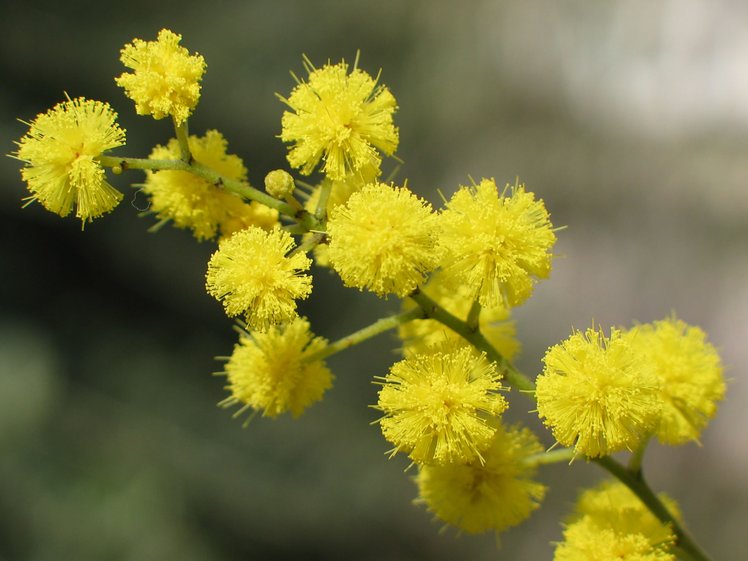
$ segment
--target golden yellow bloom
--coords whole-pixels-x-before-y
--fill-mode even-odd
[[[224,238],[236,231],[253,225],[268,229],[277,224],[278,212],[256,202],[247,203],[242,198],[219,187],[191,173],[184,171],[163,170],[159,171],[148,171],[142,190],[151,198],[151,210],[162,220],[171,220],[177,227],[190,229],[198,240],[214,239],[219,233]],[[209,167],[227,178],[242,181],[246,180],[247,170],[239,156],[227,153],[227,141],[218,131],[210,130],[202,137],[190,136],[188,141],[191,152],[196,161]],[[180,149],[177,139],[171,139],[166,146],[155,146],[149,158],[172,160],[180,158]]]
[[[296,316],[296,299],[306,298],[311,292],[311,277],[300,273],[310,267],[311,261],[301,252],[286,256],[294,246],[294,241],[289,233],[277,227],[269,232],[252,226],[234,234],[219,244],[219,249],[210,257],[206,278],[207,292],[223,303],[227,315],[231,317],[244,314],[251,330],[264,330],[274,324],[293,320]]]
[[[331,387],[333,376],[323,361],[308,358],[314,353],[327,345],[327,341],[320,337],[314,337],[310,331],[308,321],[298,317],[284,326],[271,327],[267,332],[243,333],[226,365],[225,372],[228,379],[228,389],[232,394],[220,404],[224,406],[241,405],[237,416],[250,408],[262,412],[263,416],[274,417],[288,411],[296,418],[311,404],[321,399],[325,391]]]
[[[556,240],[543,200],[535,200],[533,193],[525,191],[524,185],[506,188],[504,193],[499,194],[494,179],[483,179],[477,186],[469,187],[462,186],[453,196],[440,216],[441,235],[440,242],[445,251],[442,263],[445,282],[468,288],[472,297],[477,297],[483,307],[492,308],[501,305],[513,307],[525,301],[532,293],[535,279],[545,279],[550,275],[552,255],[550,251]]]
[[[506,400],[498,393],[502,388],[495,365],[481,356],[476,356],[467,348],[461,348],[449,353],[436,352],[424,355],[416,355],[393,365],[388,375],[383,379],[376,408],[385,414],[379,421],[384,437],[395,446],[392,455],[400,451],[407,453],[414,462],[442,465],[483,460],[482,452],[488,448],[497,429],[488,420],[502,413],[507,407]]]
[[[653,366],[656,375],[660,381],[660,398],[663,403],[662,414],[655,433],[661,442],[669,444],[681,444],[690,440],[698,440],[701,432],[716,412],[717,402],[724,398],[725,386],[721,361],[715,348],[708,342],[706,333],[673,317],[635,328],[636,334],[633,340],[637,351],[643,353],[646,361]]]
[[[195,108],[200,96],[200,82],[206,66],[204,59],[200,54],[190,55],[188,50],[179,45],[182,36],[165,29],[159,32],[157,41],[145,41],[135,38],[132,43],[124,46],[121,52],[120,61],[134,73],[124,73],[116,78],[116,82],[136,104],[136,112],[141,115],[151,115],[157,120],[171,114],[178,125],[184,122]]]
[[[392,115],[397,108],[395,99],[385,86],[377,84],[377,80],[355,66],[349,74],[349,66],[343,61],[335,65],[328,64],[317,70],[309,61],[305,59],[305,67],[309,74],[308,81],[298,83],[288,98],[278,96],[292,110],[284,112],[282,119],[282,131],[280,137],[283,141],[293,143],[288,155],[288,160],[293,168],[301,168],[301,173],[310,174],[322,159],[322,170],[331,180],[339,180],[367,165],[379,166],[381,162],[377,149],[388,155],[394,153],[398,144],[398,132],[392,121]]]
[[[654,546],[641,534],[619,533],[609,528],[600,528],[590,517],[586,516],[568,526],[564,532],[564,541],[557,545],[553,560],[558,561],[675,561],[676,557],[665,548]]]
[[[399,326],[399,336],[403,342],[403,352],[406,357],[426,352],[430,349],[451,349],[470,345],[460,336],[439,322],[429,319],[411,320]],[[516,337],[516,328],[509,309],[501,306],[481,310],[479,324],[481,332],[497,351],[508,360],[512,360],[517,354],[520,348],[520,344]],[[421,290],[450,313],[463,320],[467,319],[473,300],[470,299],[469,290],[464,287],[453,288],[442,282],[442,274],[438,272],[431,275],[427,285]],[[403,301],[404,310],[412,309],[417,305],[409,298]]]
[[[124,196],[106,181],[103,168],[96,160],[103,152],[125,144],[125,131],[116,124],[117,115],[107,103],[77,98],[58,104],[45,113],[39,115],[29,124],[29,130],[17,144],[18,149],[14,156],[26,164],[21,170],[22,177],[32,194],[28,201],[37,201],[47,209],[63,217],[68,215],[75,205],[76,216],[85,222],[111,211]]]
[[[660,522],[638,498],[624,485],[617,481],[605,481],[595,488],[585,491],[580,497],[573,515],[564,532],[564,541],[557,545],[554,561],[674,561],[675,557],[671,551],[675,540],[671,527]],[[680,514],[676,503],[664,494],[657,495],[670,513],[679,518]]]
[[[483,454],[485,463],[475,460],[466,464],[455,464],[443,466],[421,466],[416,480],[419,490],[419,502],[423,502],[438,518],[470,534],[488,531],[499,532],[523,522],[537,508],[545,495],[546,487],[532,479],[536,470],[522,462],[531,455],[541,453],[543,449],[539,441],[529,429],[517,427],[505,428],[499,425],[490,447]]]
[[[537,411],[544,422],[552,431],[555,438],[564,446],[573,446],[577,452],[589,457],[600,457],[623,449],[633,450],[646,435],[655,427],[660,415],[659,382],[639,353],[634,352],[630,336],[612,328],[609,339],[601,330],[589,329],[584,333],[577,331],[571,337],[549,349],[544,358],[544,373],[536,380]]]
[[[327,225],[327,230],[330,240],[327,255],[332,266],[340,276],[346,286],[370,290],[380,296],[392,293],[402,297],[411,292],[424,281],[425,277],[436,265],[438,259],[436,221],[429,204],[417,197],[405,188],[398,188],[381,183],[368,185],[350,197],[345,205],[340,205],[334,209]]]
[[[649,542],[655,545],[670,545],[674,539],[671,527],[659,521],[632,491],[618,480],[606,480],[594,488],[586,490],[579,497],[575,510],[577,518],[586,515],[590,517],[600,526],[607,526],[623,534],[638,533],[646,537]],[[681,518],[679,507],[675,501],[664,493],[659,493],[658,498],[672,515],[677,519]]]

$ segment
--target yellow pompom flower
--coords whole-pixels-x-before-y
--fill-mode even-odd
[[[550,251],[556,240],[549,216],[542,200],[536,200],[533,193],[525,191],[524,185],[508,187],[500,194],[493,179],[483,179],[478,185],[470,187],[462,186],[453,196],[440,216],[440,242],[445,251],[442,263],[445,281],[455,286],[464,286],[486,309],[502,305],[512,307],[520,304],[531,295],[536,279],[544,279],[550,275],[552,255]]]
[[[314,337],[310,331],[308,321],[297,317],[288,324],[272,327],[264,332],[243,333],[226,365],[225,370],[231,395],[221,402],[222,407],[240,405],[236,417],[248,409],[262,412],[263,416],[275,417],[288,411],[296,418],[313,403],[322,399],[324,392],[332,386],[333,375],[323,361],[314,359],[312,355],[326,346],[328,341],[320,337]]]
[[[411,320],[399,326],[398,334],[403,343],[403,352],[405,357],[427,352],[431,349],[451,349],[471,345],[459,335],[435,320],[427,319]],[[495,349],[507,360],[514,359],[520,348],[520,344],[516,337],[516,328],[509,309],[502,306],[482,309],[480,313],[479,326],[482,333]],[[453,288],[443,282],[441,271],[430,276],[427,286],[421,289],[425,294],[435,301],[447,311],[462,320],[466,320],[473,303],[466,288],[462,287]],[[403,301],[404,310],[412,309],[417,305],[409,298]]]
[[[120,61],[134,73],[124,73],[115,79],[117,84],[125,89],[126,94],[136,103],[136,112],[141,115],[151,115],[157,120],[172,114],[176,123],[180,124],[186,120],[197,105],[200,95],[200,82],[206,66],[203,56],[196,54],[191,56],[187,49],[179,45],[182,36],[163,28],[159,33],[156,41],[145,41],[137,39],[122,48]]]
[[[724,398],[725,386],[721,361],[715,348],[708,341],[705,332],[674,317],[650,324],[642,325],[635,329],[634,345],[652,367],[660,382],[660,398],[663,403],[662,414],[654,434],[665,444],[681,444],[691,440],[698,440],[701,432],[716,412],[717,402]]]
[[[20,172],[31,193],[29,201],[37,201],[50,211],[64,217],[75,207],[76,216],[85,223],[110,211],[119,204],[123,196],[106,181],[104,170],[96,159],[106,151],[125,144],[125,131],[116,124],[117,115],[107,103],[78,98],[72,100],[68,98],[45,113],[39,115],[30,123],[28,131],[17,144],[18,150],[12,155],[26,164]]]
[[[296,299],[306,298],[311,292],[311,276],[299,273],[310,268],[311,262],[302,252],[287,255],[294,246],[294,241],[289,233],[277,227],[268,232],[258,227],[251,226],[234,234],[219,244],[219,249],[210,257],[206,277],[206,286],[208,293],[223,303],[227,316],[245,315],[247,324],[254,330],[264,330],[274,324],[290,321],[296,317]]]
[[[293,143],[288,154],[288,160],[292,167],[299,168],[303,174],[310,174],[322,159],[323,163],[322,170],[331,180],[339,180],[369,164],[378,168],[381,162],[377,149],[387,155],[392,155],[398,146],[398,130],[393,124],[392,116],[397,108],[395,99],[387,87],[377,84],[377,80],[355,66],[349,74],[349,65],[342,61],[336,65],[328,64],[318,69],[305,59],[305,67],[309,74],[308,81],[298,83],[288,98],[278,96],[291,110],[283,113],[281,138],[283,142]]]
[[[668,545],[673,542],[674,536],[670,526],[661,522],[626,485],[617,480],[606,480],[594,488],[586,490],[580,495],[575,508],[576,517],[589,516],[600,526],[607,526],[620,533],[639,533],[646,537],[649,542],[655,545]],[[677,519],[681,518],[680,510],[676,502],[664,493],[659,493],[658,497],[670,514]]]
[[[605,481],[595,488],[587,490],[580,496],[573,515],[564,532],[564,541],[557,545],[554,561],[674,561],[675,557],[671,552],[675,537],[670,526],[660,522],[638,498],[623,484],[617,481]],[[680,519],[678,505],[664,494],[658,494],[659,498],[670,513]]]
[[[186,171],[163,170],[159,171],[148,171],[142,190],[150,197],[151,204],[150,208],[160,220],[170,220],[179,228],[190,229],[198,240],[214,239],[219,233],[223,237],[227,237],[235,231],[253,225],[268,229],[277,224],[278,212],[254,201],[247,203],[242,198],[219,187],[206,180]],[[195,160],[230,179],[246,181],[247,170],[239,156],[227,153],[227,141],[218,131],[210,130],[202,137],[190,136],[188,140],[190,150]],[[150,154],[151,159],[177,160],[180,156],[180,148],[177,139],[171,139],[166,146],[156,146]]]
[[[416,481],[419,491],[419,502],[424,503],[439,519],[471,534],[489,531],[500,532],[525,520],[540,505],[547,487],[532,479],[536,470],[522,462],[528,457],[542,452],[543,448],[535,435],[527,428],[514,427],[506,428],[499,425],[490,447],[483,453],[484,463],[475,460],[466,464],[454,464],[443,466],[421,466]]]
[[[564,541],[557,545],[553,560],[558,561],[675,561],[676,557],[666,548],[655,546],[641,534],[620,533],[608,528],[598,526],[590,517],[586,516],[567,526],[564,532]]]
[[[449,353],[434,352],[429,354],[412,356],[393,365],[388,375],[381,380],[378,403],[375,408],[385,413],[379,421],[383,436],[395,446],[391,453],[404,452],[416,463],[442,465],[484,460],[482,454],[490,445],[497,428],[488,421],[503,412],[508,405],[499,392],[502,388],[496,367],[482,356],[477,356],[467,348],[461,348]]]
[[[346,286],[369,290],[381,296],[393,293],[401,297],[405,296],[422,283],[429,272],[435,268],[438,260],[436,220],[430,205],[405,188],[399,188],[380,183],[366,185],[362,190],[351,195],[346,204],[335,207],[326,228],[330,239],[327,255],[331,265],[340,276]]]
[[[661,401],[659,397],[659,382],[639,353],[634,352],[630,335],[612,328],[610,338],[594,328],[583,333],[578,331],[564,341],[550,348],[544,358],[544,372],[536,380],[537,411],[560,444],[574,448],[580,454],[590,457],[601,457],[624,449],[633,450],[656,425],[661,411]]]

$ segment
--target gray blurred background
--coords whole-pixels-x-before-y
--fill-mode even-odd
[[[555,224],[562,225],[553,274],[515,314],[524,348],[519,367],[534,375],[546,348],[593,321],[607,327],[661,319],[673,311],[708,331],[728,367],[729,393],[701,444],[672,449],[652,445],[645,466],[653,485],[677,498],[693,533],[716,560],[743,559],[748,516],[747,369],[748,357],[748,7],[743,1],[568,1],[298,1],[130,2],[117,5],[73,1],[0,2],[0,135],[3,153],[11,152],[27,128],[15,119],[29,120],[69,95],[110,101],[129,135],[121,155],[142,156],[171,137],[170,123],[139,116],[112,79],[123,71],[118,50],[135,37],[152,40],[163,26],[183,35],[183,44],[208,60],[201,102],[190,124],[193,134],[217,127],[250,168],[250,181],[259,186],[266,171],[284,165],[285,149],[277,138],[283,108],[273,93],[289,93],[303,53],[319,64],[361,54],[361,66],[373,74],[379,69],[400,104],[402,179],[435,204],[471,176],[512,183],[517,176],[546,201]],[[61,219],[36,205],[20,209],[25,192],[14,159],[0,159],[0,560],[284,560],[288,559],[425,560],[552,559],[552,547],[579,488],[603,476],[596,466],[580,462],[545,468],[540,477],[552,486],[544,506],[527,523],[500,536],[459,536],[410,503],[416,492],[404,459],[386,460],[387,446],[375,425],[373,375],[382,375],[396,358],[389,334],[329,361],[337,376],[335,388],[299,420],[257,418],[247,429],[215,404],[225,396],[215,356],[229,354],[235,341],[231,322],[203,289],[205,264],[214,247],[169,226],[156,235],[146,233],[152,219],[138,219],[129,184],[143,179],[137,171],[113,179],[127,196],[116,212],[81,229],[76,219]],[[302,307],[318,334],[334,339],[396,310],[398,304],[343,288],[335,276],[316,269],[313,298]],[[511,418],[527,418],[528,401],[514,398]]]

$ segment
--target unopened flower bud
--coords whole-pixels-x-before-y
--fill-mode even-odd
[[[268,173],[265,178],[265,190],[272,196],[279,199],[283,199],[293,193],[295,187],[293,178],[289,173],[281,169],[277,169]]]

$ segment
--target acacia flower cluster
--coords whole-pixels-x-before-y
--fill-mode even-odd
[[[116,124],[117,115],[107,103],[77,97],[58,104],[45,113],[39,115],[29,124],[29,131],[18,143],[18,149],[14,156],[25,164],[20,172],[31,193],[29,201],[37,201],[50,211],[63,217],[67,216],[75,206],[76,215],[84,223],[111,211],[124,196],[106,181],[103,168],[96,159],[108,150],[124,145],[126,132]]]
[[[177,124],[183,123],[189,116],[197,105],[200,95],[200,84],[206,65],[203,57],[197,54],[191,55],[187,49],[179,45],[182,36],[163,28],[159,33],[156,41],[146,41],[136,39],[121,50],[121,62],[133,72],[123,74],[116,78],[116,83],[125,89],[127,95],[135,102],[137,114],[152,115],[156,120],[171,115]]]
[[[554,561],[591,561],[595,560],[648,561],[674,561],[675,557],[671,549],[676,540],[671,527],[658,520],[634,494],[621,482],[605,481],[581,494],[573,515],[564,529],[564,541],[558,544],[555,552]],[[659,499],[676,519],[680,519],[679,506],[669,497],[661,493]]]
[[[582,457],[594,460],[624,483],[606,483],[582,494],[556,548],[554,561],[673,561],[680,550],[692,561],[709,561],[682,528],[676,503],[649,490],[641,472],[642,455],[653,436],[666,445],[697,441],[726,393],[721,359],[703,331],[674,317],[625,328],[579,330],[548,349],[535,384],[511,364],[520,349],[511,309],[530,299],[537,281],[550,277],[556,234],[544,202],[518,182],[500,189],[492,178],[458,188],[441,209],[433,207],[401,182],[382,181],[382,157],[394,155],[400,136],[392,119],[398,104],[389,89],[359,67],[342,62],[317,68],[305,57],[306,81],[298,80],[289,97],[278,96],[288,109],[282,114],[280,139],[288,145],[288,163],[303,175],[319,172],[317,183],[304,183],[282,168],[265,174],[265,192],[250,186],[244,161],[228,151],[228,141],[217,130],[190,136],[186,122],[198,103],[205,60],[180,46],[181,36],[164,28],[153,42],[136,39],[121,50],[121,61],[131,70],[116,78],[141,114],[173,118],[175,137],[153,148],[148,158],[114,157],[106,153],[124,144],[125,136],[109,104],[82,98],[68,99],[34,118],[13,156],[23,162],[21,173],[33,200],[63,217],[74,211],[84,223],[112,210],[124,196],[105,180],[104,171],[144,170],[145,182],[133,184],[149,197],[149,215],[191,231],[196,239],[219,242],[206,267],[205,290],[222,304],[228,317],[240,317],[240,337],[224,367],[228,395],[220,405],[238,408],[235,415],[298,416],[323,397],[334,381],[326,358],[390,329],[397,329],[403,356],[384,376],[376,376],[378,422],[392,458],[402,452],[417,468],[418,501],[439,519],[468,533],[500,532],[527,519],[545,497],[546,486],[536,479],[538,465]],[[309,320],[299,316],[298,303],[312,293],[311,259],[337,273],[345,286],[401,299],[400,312],[332,342],[313,334]],[[506,424],[502,416],[510,404],[510,388],[536,401],[536,412],[563,450],[547,450],[528,427]],[[633,452],[626,468],[609,456],[620,451]]]

